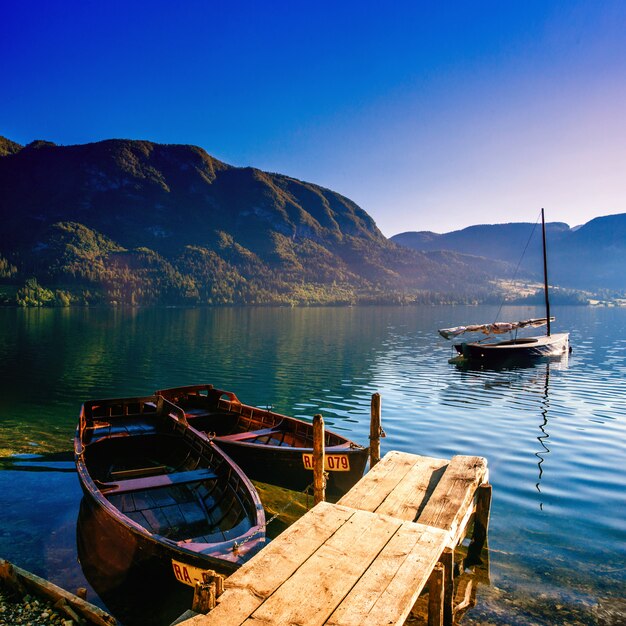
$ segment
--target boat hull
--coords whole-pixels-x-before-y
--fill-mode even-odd
[[[313,452],[313,448],[283,448],[276,446],[259,445],[231,442],[224,438],[215,437],[214,441],[234,460],[251,479],[293,490],[302,491],[313,483],[313,471],[308,461]],[[330,447],[325,450],[326,456],[333,455],[347,456],[348,471],[328,471],[326,495],[329,500],[339,499],[343,495],[363,476],[368,458],[368,449],[359,448],[352,449],[348,447]]]
[[[515,340],[501,341],[489,343],[473,342],[467,342],[453,345],[457,352],[465,358],[474,362],[493,363],[534,361],[544,358],[557,358],[569,353],[569,333],[560,333],[548,336],[520,338]]]
[[[129,536],[118,524],[112,524],[107,514],[90,498],[84,497],[81,501],[76,529],[78,559],[85,577],[108,609],[122,624],[170,624],[192,603],[193,589],[189,586],[179,584],[172,579],[171,568],[161,551],[154,551],[150,545],[143,549],[142,541],[133,536]]]
[[[81,546],[81,554],[89,553],[89,561],[98,563],[101,570],[106,572],[112,587],[120,586],[134,580],[150,581],[150,585],[158,589],[178,588],[178,582],[173,573],[172,559],[203,569],[213,569],[224,575],[229,575],[238,569],[237,564],[219,559],[205,558],[182,551],[173,546],[165,546],[158,541],[135,531],[119,521],[95,500],[85,493],[81,505],[82,524],[88,526],[89,544]],[[87,535],[83,530],[79,541],[84,541]]]

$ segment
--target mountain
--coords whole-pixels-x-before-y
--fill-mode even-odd
[[[429,231],[415,232],[407,232],[392,236],[392,241],[410,248],[423,251],[448,250],[495,259],[504,259],[515,264],[531,237],[535,238],[534,243],[538,242],[541,234],[540,226],[532,223],[508,223],[492,225],[477,225],[444,234],[437,234]],[[546,223],[546,230],[547,236],[551,242],[560,241],[570,229],[568,225],[563,223]],[[529,252],[541,256],[541,246],[533,245]],[[519,251],[517,258],[512,258],[512,251]]]
[[[8,155],[17,153],[21,150],[23,146],[7,139],[3,137],[0,137],[0,157]]]
[[[112,140],[63,147],[40,139],[23,147],[4,138],[0,144],[0,280],[6,300],[29,304],[58,302],[115,303],[307,304],[320,303],[443,301],[475,301],[487,298],[495,290],[490,281],[507,273],[507,265],[452,252],[416,252],[385,239],[370,216],[349,199],[333,191],[280,174],[227,165],[196,146],[159,144],[133,140]]]
[[[555,279],[559,279],[562,284],[578,288],[596,289],[601,288],[626,291],[626,213],[595,218],[577,229],[571,231],[556,250]]]
[[[568,288],[594,291],[603,290],[626,291],[626,275],[623,270],[626,265],[626,214],[617,214],[593,219],[586,224],[572,228],[563,223],[546,223],[546,232],[549,261],[549,282]],[[457,253],[483,256],[492,259],[520,265],[522,271],[538,277],[542,274],[541,232],[539,226],[529,223],[511,223],[505,224],[472,226],[464,229],[443,234],[428,232],[406,232],[391,237],[391,241],[418,251],[453,251]]]
[[[1,162],[0,183],[2,190],[0,209],[11,220],[0,239],[0,246],[16,235],[29,240],[46,226],[57,221],[77,221],[115,237],[125,246],[143,245],[169,251],[185,243],[201,244],[214,243],[216,230],[237,231],[242,244],[258,245],[267,228],[293,238],[340,240],[344,234],[383,240],[372,219],[354,203],[336,193],[283,176],[270,174],[251,168],[235,168],[218,161],[199,148],[191,146],[166,146],[143,141],[110,140],[97,143],[75,146],[56,146],[48,142],[36,141]]]

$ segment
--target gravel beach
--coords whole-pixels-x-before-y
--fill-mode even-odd
[[[52,603],[28,595],[22,596],[10,590],[0,582],[0,626],[14,626],[18,625],[27,626],[76,626],[76,622],[54,608]]]

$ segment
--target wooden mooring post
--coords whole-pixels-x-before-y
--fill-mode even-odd
[[[224,577],[213,570],[209,570],[204,573],[204,582],[196,582],[194,590],[194,595],[192,605],[192,611],[196,613],[201,613],[205,614],[215,608],[217,599],[224,591]]]
[[[370,469],[376,465],[380,460],[380,439],[383,432],[381,425],[381,395],[378,393],[373,393],[371,401],[371,411],[370,434]]]
[[[192,605],[192,610],[193,612],[206,614],[216,606],[216,594],[215,583],[196,582],[194,590],[194,595]]]
[[[314,505],[319,503],[325,501],[325,442],[324,421],[321,414],[316,414],[313,419],[313,468],[314,490]]]

